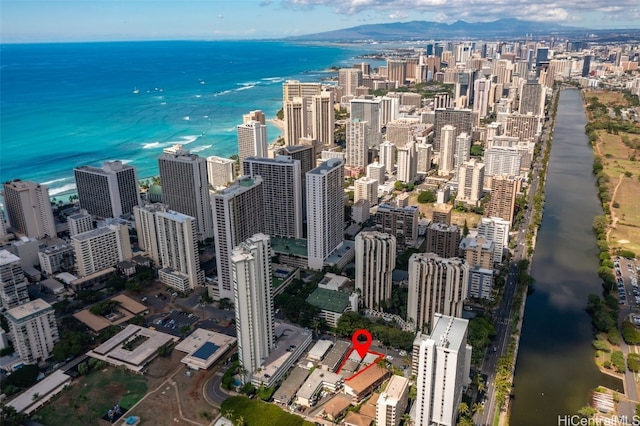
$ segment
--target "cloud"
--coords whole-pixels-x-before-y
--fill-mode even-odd
[[[389,19],[396,20],[400,20],[405,19],[409,16],[407,13],[400,11],[394,11],[388,15]]]
[[[259,3],[260,8],[261,7],[266,7],[271,5],[272,4],[272,0],[264,0]]]
[[[222,19],[225,17],[221,14],[218,14],[217,17],[218,19]]]
[[[341,15],[356,15],[366,12],[385,13],[388,18],[400,20],[415,16],[423,15],[442,22],[450,22],[460,19],[472,22],[494,20],[508,17],[536,21],[559,22],[574,22],[589,16],[599,16],[599,20],[609,16],[621,19],[631,20],[640,16],[640,3],[636,0],[612,0],[605,2],[599,2],[588,0],[539,0],[534,3],[529,0],[281,0],[281,4],[286,8],[305,10],[321,7],[326,7]]]

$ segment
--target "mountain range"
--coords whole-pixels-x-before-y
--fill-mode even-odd
[[[349,28],[319,33],[290,37],[286,39],[300,41],[348,42],[373,40],[380,41],[415,40],[436,39],[471,38],[500,38],[532,36],[571,35],[582,38],[607,37],[627,33],[640,34],[640,30],[594,30],[585,28],[566,26],[549,22],[539,22],[527,21],[511,18],[506,18],[491,22],[479,22],[471,23],[463,21],[457,21],[450,24],[438,22],[424,21],[417,21],[362,25]]]

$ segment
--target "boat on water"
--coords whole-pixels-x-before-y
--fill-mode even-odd
[[[139,89],[136,88],[138,87],[134,88],[133,93],[133,94],[137,94],[139,93]]]

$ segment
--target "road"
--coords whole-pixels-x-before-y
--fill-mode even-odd
[[[616,279],[622,279],[622,289],[627,296],[620,307],[618,322],[619,329],[622,329],[622,323],[632,314],[637,314],[639,304],[635,302],[635,292],[639,291],[632,286],[631,280],[639,275],[636,269],[637,263],[621,258],[615,258]],[[624,376],[624,389],[626,397],[632,401],[638,401],[638,394],[636,386],[637,380],[636,374],[626,369]],[[628,345],[621,338],[620,348],[626,358],[629,353],[637,352],[638,346]],[[635,411],[621,405],[619,408],[620,414],[629,416],[627,417],[631,419]]]
[[[481,374],[486,375],[484,409],[474,416],[474,424],[479,425],[492,425],[496,409],[499,409],[499,403],[495,399],[495,385],[496,369],[499,358],[507,353],[511,331],[513,300],[518,288],[518,281],[519,271],[517,265],[519,261],[527,258],[527,247],[526,234],[533,220],[533,214],[534,198],[539,186],[540,175],[542,168],[543,149],[532,166],[532,178],[527,193],[527,204],[529,208],[525,211],[524,218],[519,227],[511,233],[511,238],[515,243],[501,301],[493,313],[494,323],[496,330],[496,336],[492,346],[487,352],[481,368]],[[550,130],[546,122],[539,143],[545,144]],[[552,106],[558,93],[554,92],[551,104]]]

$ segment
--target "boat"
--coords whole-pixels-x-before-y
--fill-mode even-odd
[[[133,91],[133,94],[138,94],[139,92],[139,88],[138,90],[136,86]]]

